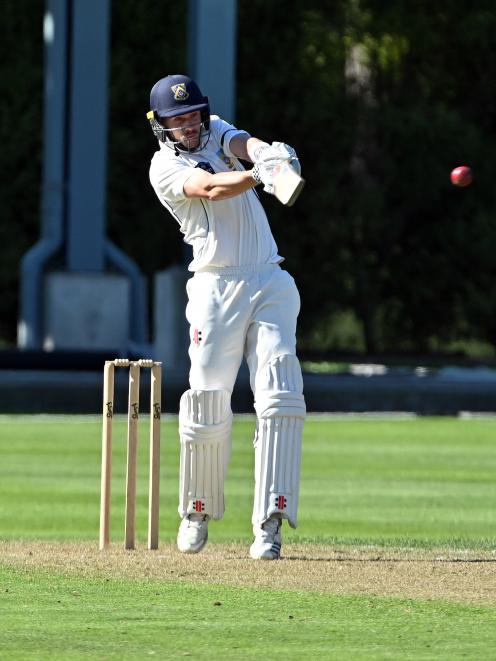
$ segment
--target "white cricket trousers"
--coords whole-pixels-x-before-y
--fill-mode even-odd
[[[225,389],[232,392],[242,359],[245,355],[250,372],[250,384],[255,395],[256,374],[276,357],[296,354],[296,322],[300,307],[300,298],[295,282],[289,273],[276,264],[267,264],[250,267],[227,267],[198,272],[187,282],[188,303],[185,314],[190,325],[190,387],[195,390],[210,390]]]

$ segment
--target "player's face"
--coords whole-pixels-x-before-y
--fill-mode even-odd
[[[199,146],[201,131],[201,114],[199,110],[186,114],[170,118],[164,118],[163,123],[165,128],[170,129],[174,140],[180,142],[188,149],[193,149]]]

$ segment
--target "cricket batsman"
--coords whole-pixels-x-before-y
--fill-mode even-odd
[[[296,356],[296,322],[300,307],[299,293],[291,275],[280,267],[282,261],[255,186],[262,183],[265,192],[274,194],[274,179],[281,164],[287,162],[300,171],[295,149],[279,142],[267,143],[211,114],[208,101],[194,81],[185,75],[169,75],[159,80],[151,90],[148,119],[160,146],[151,159],[150,181],[160,201],[177,222],[185,242],[193,247],[193,259],[188,268],[193,273],[187,284],[188,303],[185,311],[190,328],[190,388],[181,396],[179,413],[180,475],[178,549],[185,553],[199,553],[207,543],[209,522],[224,517],[224,482],[230,454],[232,417],[231,396],[243,355],[247,361],[257,420],[254,440],[255,462],[255,484],[252,520],[254,539],[249,552],[253,559],[277,560],[281,555],[281,527],[284,520],[294,529],[297,525],[302,433],[306,413],[300,364]],[[248,170],[241,161],[251,164]]]

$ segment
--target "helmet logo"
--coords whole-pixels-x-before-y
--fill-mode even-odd
[[[189,94],[186,88],[186,83],[182,83],[171,86],[171,89],[174,95],[174,99],[178,101],[184,101],[189,98]]]

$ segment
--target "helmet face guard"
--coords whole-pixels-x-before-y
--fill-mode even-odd
[[[203,96],[197,84],[189,77],[182,75],[170,75],[158,81],[151,90],[150,99],[151,110],[147,114],[152,130],[159,141],[176,150],[191,152],[199,151],[205,147],[210,136],[210,111],[208,98]],[[200,137],[197,145],[190,147],[187,139],[181,140],[175,139],[172,133],[172,129],[166,128],[163,124],[163,120],[193,112],[200,111],[201,117]]]
[[[178,139],[174,136],[174,132],[181,131],[180,127],[176,128],[166,128],[163,123],[166,118],[159,118],[154,111],[149,111],[147,115],[150,125],[155,136],[159,141],[174,149],[182,151],[193,152],[199,151],[205,147],[208,142],[210,135],[210,128],[209,130],[210,118],[207,111],[201,111],[200,128],[200,134],[198,139],[193,146],[189,144],[189,140],[186,136],[182,139]]]

